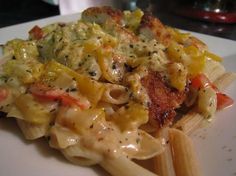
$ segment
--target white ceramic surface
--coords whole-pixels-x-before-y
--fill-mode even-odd
[[[0,119],[0,175],[5,176],[13,176],[17,175],[32,176],[40,176],[44,175],[53,176],[79,176],[99,176],[106,175],[106,173],[97,167],[89,168],[82,167],[71,164],[64,159],[60,153],[48,147],[46,141],[42,139],[34,141],[26,141],[23,137],[20,131],[16,125],[13,119]],[[203,172],[203,176],[236,176],[236,170],[236,105],[223,111],[224,112],[217,113],[215,121],[206,127],[195,132],[192,136],[197,152]],[[27,32],[35,25],[43,26],[50,23],[57,22],[66,22],[76,20],[81,16],[78,14],[67,16],[58,16],[3,28],[0,29],[0,45],[11,39],[16,38],[27,38]],[[224,59],[224,64],[229,71],[236,71],[236,42],[234,41],[224,39],[197,33],[192,33],[197,37],[198,37],[208,44],[211,51],[223,57]],[[236,100],[236,82],[227,89],[226,93]]]

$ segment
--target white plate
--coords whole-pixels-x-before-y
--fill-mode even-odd
[[[23,137],[20,131],[13,120],[5,119],[0,119],[0,126],[0,175],[7,176],[13,176],[17,175],[32,176],[30,175],[39,176],[45,175],[56,176],[76,176],[80,175],[85,176],[95,176],[106,175],[106,173],[96,167],[90,168],[85,168],[71,164],[64,159],[60,153],[48,147],[47,143],[42,139],[35,141],[26,141]],[[235,106],[217,114],[214,122],[205,128],[197,131],[192,137],[195,145],[202,169],[205,176],[236,176],[236,129],[236,110]],[[197,33],[192,33],[197,37],[207,43],[211,51],[223,57],[224,57],[224,64],[229,71],[236,71],[236,42],[234,41],[224,39]],[[23,39],[27,37],[27,32],[35,25],[43,26],[50,23],[57,22],[65,22],[77,20],[81,15],[78,14],[67,16],[58,16],[45,19],[4,28],[0,28],[0,45],[11,39],[16,38],[21,38]],[[227,90],[228,94],[236,100],[236,82]]]

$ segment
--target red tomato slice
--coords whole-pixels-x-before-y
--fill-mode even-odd
[[[67,106],[71,106],[75,105],[81,107],[79,108],[84,109],[88,108],[88,106],[84,104],[83,104],[77,99],[71,96],[67,93],[62,90],[56,89],[49,87],[46,85],[40,83],[36,83],[36,84],[31,85],[30,89],[29,89],[32,94],[33,95],[39,99],[43,101],[53,101],[57,100],[61,101],[62,105]]]
[[[233,100],[233,99],[228,96],[227,95],[220,92],[219,91],[217,87],[212,83],[210,81],[204,74],[200,74],[198,75],[191,80],[191,86],[196,89],[199,90],[197,89],[203,88],[209,86],[210,86],[216,91],[217,95],[217,110],[219,110],[223,109],[232,105],[234,101]]]
[[[225,94],[221,93],[217,93],[217,110],[220,110],[230,106],[234,103],[233,99],[228,96]]]
[[[199,89],[203,87],[208,87],[206,86],[212,85],[209,79],[203,74],[198,74],[198,75],[191,79],[191,86],[196,89]]]
[[[4,101],[8,96],[9,95],[9,91],[5,88],[1,87],[0,90],[0,102]]]
[[[43,33],[42,29],[38,26],[37,25],[33,27],[29,32],[29,33],[33,38],[34,39],[38,40],[42,38],[43,37]]]

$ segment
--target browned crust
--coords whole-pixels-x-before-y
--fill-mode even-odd
[[[122,11],[115,9],[111,8],[113,7],[106,6],[102,6],[104,7],[93,7],[89,8],[84,11],[83,10],[82,16],[97,16],[103,14],[108,15],[108,16],[119,24],[121,24],[122,18],[123,18],[123,14]]]
[[[150,71],[148,75],[144,77],[141,81],[142,84],[146,89],[150,99],[151,103],[149,106],[149,122],[154,126],[160,127],[167,126],[171,124],[176,114],[175,109],[179,107],[183,102],[186,96],[186,92],[184,91],[181,92],[175,89],[170,88],[165,82],[165,81],[159,72]]]
[[[171,41],[171,35],[164,25],[161,22],[158,18],[154,17],[151,15],[147,13],[145,13],[142,18],[141,21],[139,29],[140,33],[142,29],[149,29],[153,34],[156,39],[166,46],[168,46]]]

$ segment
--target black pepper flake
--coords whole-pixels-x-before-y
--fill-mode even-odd
[[[14,60],[16,60],[16,57],[14,56],[11,58]]]
[[[132,92],[129,94],[129,98],[133,97],[133,93]]]
[[[101,141],[105,138],[101,137],[97,139],[99,140],[97,141]]]
[[[52,137],[48,136],[46,138],[49,142],[51,138]]]
[[[89,128],[92,129],[94,127],[93,123],[92,126],[91,124]]]
[[[131,44],[128,46],[131,48],[135,47]]]
[[[136,141],[137,145],[140,141],[140,138],[137,138]]]
[[[148,55],[149,56],[151,56],[151,52],[149,50]]]
[[[78,90],[75,88],[71,88],[70,91],[73,92]]]
[[[30,70],[26,70],[26,72],[31,73],[31,71]]]
[[[69,92],[71,90],[68,88],[64,91]]]
[[[56,111],[55,107],[54,109],[51,109],[50,111],[52,114],[52,112]]]
[[[112,69],[116,69],[117,68],[116,64],[113,63],[112,65]]]
[[[76,78],[73,77],[72,80],[75,81],[76,81]]]
[[[129,65],[125,63],[124,64],[125,68],[127,72],[132,72],[133,70],[133,68]]]
[[[121,144],[122,142],[120,139],[119,143]]]
[[[90,76],[96,76],[96,72],[92,71],[90,71],[88,72]]]
[[[125,109],[129,109],[129,105],[125,105],[125,107],[124,105]]]

